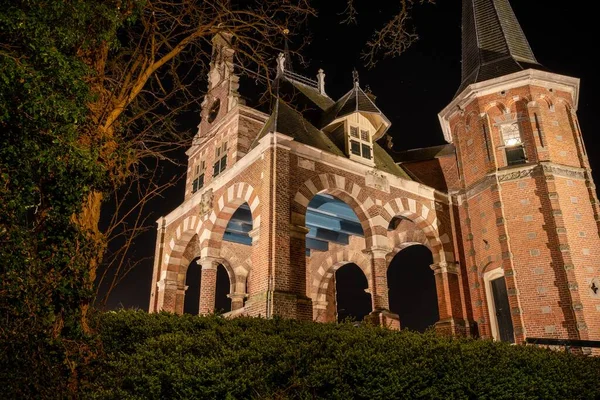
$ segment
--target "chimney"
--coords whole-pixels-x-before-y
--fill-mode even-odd
[[[317,77],[318,89],[320,94],[326,96],[325,89],[325,75],[323,69],[319,69],[318,72]]]

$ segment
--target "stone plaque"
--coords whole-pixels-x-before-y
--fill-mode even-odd
[[[200,210],[200,215],[204,215],[212,210],[213,206],[213,191],[214,190],[210,189],[203,193],[202,194],[201,201],[199,206]]]
[[[385,175],[373,170],[366,172],[365,178],[366,182],[366,186],[370,187],[389,193],[390,189],[389,183]]]

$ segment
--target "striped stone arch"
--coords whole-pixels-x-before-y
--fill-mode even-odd
[[[199,218],[195,215],[184,218],[178,226],[170,239],[165,245],[166,249],[163,262],[167,267],[167,271],[185,275],[188,266],[192,259],[200,255],[200,244],[198,239],[197,232],[202,224]],[[184,269],[182,271],[182,265]]]
[[[390,243],[393,250],[388,256],[390,260],[400,251],[404,249],[413,245],[423,245],[429,248],[429,244],[428,239],[425,233],[421,229],[412,230],[399,232],[395,232],[391,240],[394,242]]]
[[[247,258],[242,259],[227,247],[222,247],[221,252],[220,259],[225,260],[228,266],[228,271],[230,282],[230,293],[247,293],[247,288],[246,286],[247,278],[251,268],[251,258],[249,254]]]
[[[454,255],[452,251],[445,251],[444,246],[449,247],[451,240],[449,234],[443,231],[444,227],[440,225],[435,212],[431,210],[423,204],[413,199],[405,198],[400,198],[389,201],[384,207],[385,212],[382,219],[386,229],[393,218],[397,216],[402,216],[414,222],[417,227],[423,231],[427,239],[427,245],[432,252],[434,263],[447,262],[454,262]]]
[[[374,201],[370,198],[360,185],[345,177],[335,174],[320,174],[309,179],[300,186],[292,202],[292,211],[300,215],[305,219],[307,208],[309,203],[316,194],[323,193],[330,194],[345,202],[349,206],[351,207],[357,216],[362,227],[367,247],[372,247],[373,236],[377,233],[373,229],[373,224],[368,210],[375,205]],[[296,224],[300,221],[294,221]]]
[[[229,260],[223,257],[221,257],[218,261],[220,265],[222,265],[226,271],[229,279],[230,285],[229,293],[234,293],[234,291],[236,287],[236,279],[234,269],[232,265],[229,261]]]
[[[226,227],[233,213],[244,203],[248,203],[251,211],[254,230],[260,226],[260,202],[258,194],[250,184],[243,182],[238,182],[229,186],[217,200],[213,202],[213,209],[208,216],[205,216],[203,223],[199,232],[199,238],[201,246],[201,257],[209,256],[220,257],[222,237]]]
[[[326,301],[327,290],[332,277],[336,270],[347,264],[354,263],[362,270],[367,280],[369,287],[371,283],[371,270],[369,261],[361,252],[345,249],[343,249],[326,257],[320,264],[313,277],[311,292],[315,301],[320,302]]]

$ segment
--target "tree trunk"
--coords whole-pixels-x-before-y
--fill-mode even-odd
[[[99,230],[98,225],[100,217],[101,207],[103,196],[102,192],[96,191],[91,191],[83,203],[81,212],[77,215],[73,217],[74,221],[82,230],[87,233],[95,245],[95,252],[89,255],[89,269],[88,282],[85,283],[89,289],[92,289],[96,278],[97,269],[101,262],[105,248],[104,236]],[[82,314],[82,328],[85,333],[91,333],[87,318],[90,304],[86,302],[82,306],[81,310]]]

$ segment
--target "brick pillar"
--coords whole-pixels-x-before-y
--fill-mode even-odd
[[[164,311],[181,314],[183,313],[183,301],[185,290],[184,283],[177,279],[178,275],[176,272],[170,271],[164,271],[161,278],[157,283],[157,294],[158,298],[156,311]]]
[[[463,316],[463,310],[461,298],[459,269],[456,263],[451,263],[441,262],[430,266],[434,273],[438,300],[439,320],[435,325],[436,331],[443,334],[459,335],[463,336],[468,334],[466,325]]]
[[[373,247],[362,251],[369,256],[371,263],[371,279],[369,291],[371,292],[372,306],[373,310],[365,319],[369,322],[376,325],[383,326],[393,329],[400,329],[400,321],[398,315],[389,311],[389,290],[387,282],[387,276],[388,262],[386,256],[390,253],[391,249],[386,247]]]
[[[210,314],[214,312],[215,304],[215,297],[217,273],[218,261],[212,257],[206,257],[198,261],[202,268],[201,273],[200,302],[200,314]]]
[[[384,310],[389,310],[389,300],[387,278],[387,271],[388,265],[386,255],[392,250],[385,247],[371,247],[373,248],[363,250],[363,252],[369,256],[371,263],[371,275],[370,290],[372,301],[372,305],[373,311]]]

